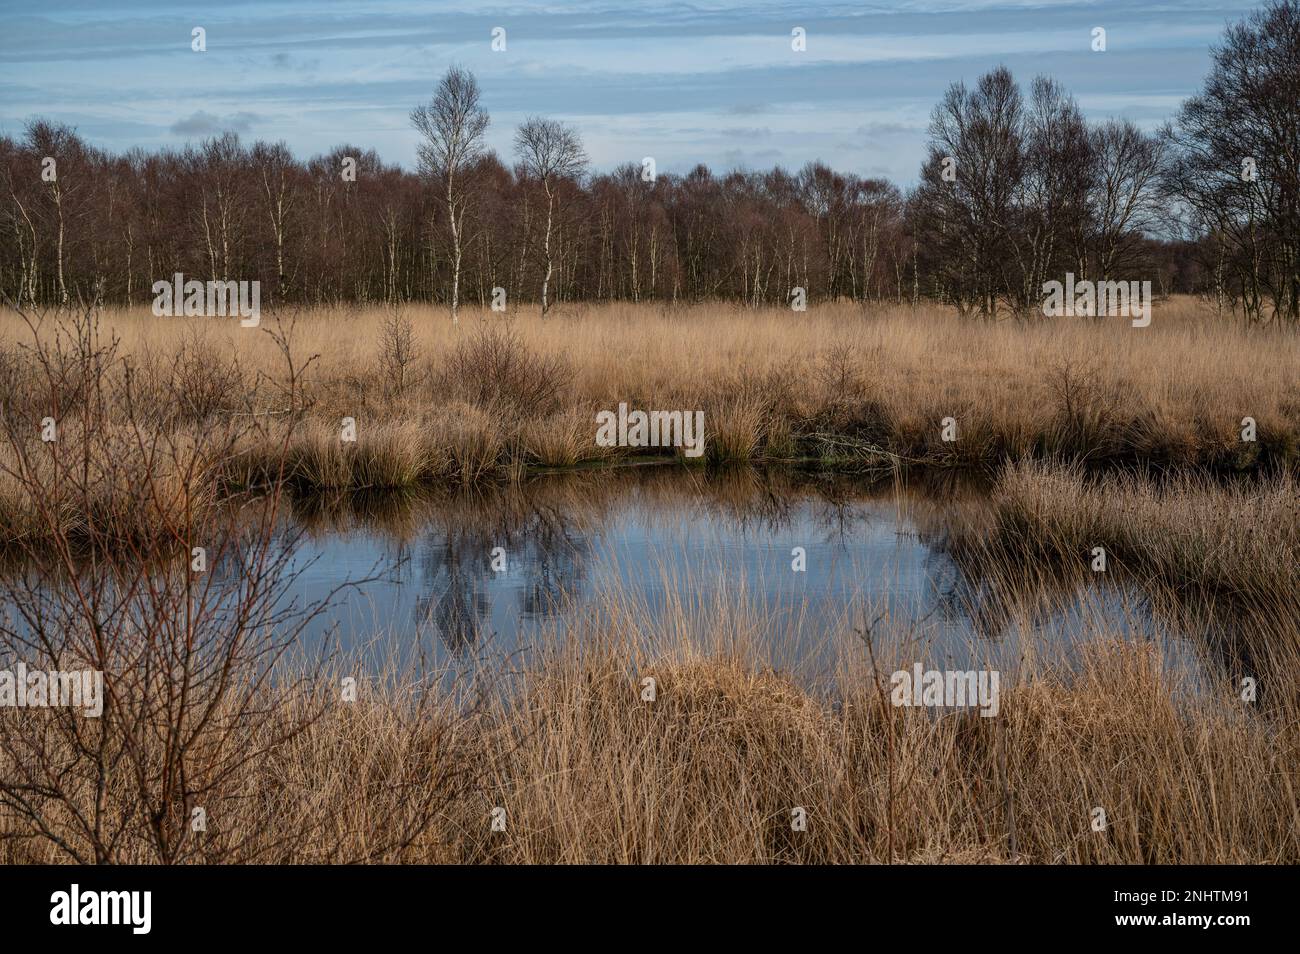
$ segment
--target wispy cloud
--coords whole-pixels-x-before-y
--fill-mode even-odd
[[[191,137],[203,137],[215,135],[230,131],[242,134],[247,133],[262,119],[258,114],[250,112],[240,112],[224,117],[216,116],[201,109],[171,125],[170,130],[173,134]]]
[[[1024,82],[1042,71],[1060,78],[1093,115],[1122,114],[1149,125],[1167,117],[1199,84],[1224,24],[1249,10],[1254,0],[1048,2],[1044,0],[902,0],[869,4],[718,1],[710,4],[552,0],[495,4],[380,0],[359,8],[331,0],[282,0],[204,4],[155,0],[71,0],[50,11],[0,12],[0,60],[9,79],[0,82],[0,131],[14,134],[32,115],[72,122],[107,148],[152,147],[226,131],[285,140],[299,154],[320,153],[345,140],[374,147],[390,162],[413,163],[415,139],[406,117],[451,62],[476,71],[493,117],[491,145],[508,154],[513,124],[529,113],[552,114],[576,122],[598,167],[655,155],[661,169],[822,160],[842,168],[913,180],[922,155],[927,116],[947,85],[1005,62]],[[1093,54],[1088,43],[1094,25],[1108,30],[1108,52]],[[489,40],[496,25],[507,30],[507,51],[493,53]],[[207,52],[192,52],[189,39],[194,26],[206,29]],[[798,25],[807,31],[807,51],[791,50],[790,31]],[[751,143],[737,145],[749,124],[740,116],[762,116]]]

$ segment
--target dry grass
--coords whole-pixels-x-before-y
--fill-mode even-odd
[[[575,409],[556,412],[548,416],[530,418],[523,423],[521,429],[522,448],[528,463],[544,467],[565,468],[611,456],[611,449],[598,446],[593,441],[591,416]]]
[[[865,462],[877,458],[966,466],[1051,455],[1220,469],[1271,465],[1271,483],[1225,488],[1201,478],[1087,477],[1082,469],[1021,463],[1003,471],[986,558],[1002,562],[1018,548],[1069,563],[1100,544],[1145,581],[1153,603],[1174,605],[1190,586],[1271,612],[1267,648],[1254,641],[1251,663],[1265,690],[1257,704],[1242,703],[1235,672],[1206,640],[1203,681],[1164,666],[1159,645],[1124,639],[1140,622],[1104,616],[1066,658],[1058,647],[1032,645],[1004,672],[998,717],[895,708],[887,702],[886,675],[917,660],[907,621],[874,623],[864,644],[847,624],[821,634],[840,654],[833,687],[812,689],[783,653],[798,634],[742,591],[706,603],[685,580],[658,616],[620,592],[573,611],[522,669],[469,709],[437,679],[398,680],[388,664],[348,703],[336,692],[345,668],[312,682],[298,670],[240,693],[212,688],[218,741],[197,730],[185,776],[207,809],[208,831],[184,842],[190,800],[139,803],[161,764],[135,718],[61,722],[97,745],[60,751],[49,710],[0,711],[5,757],[43,756],[39,807],[0,801],[0,862],[43,862],[70,856],[31,816],[56,827],[80,858],[154,861],[150,825],[176,832],[165,857],[187,861],[800,862],[1300,863],[1299,638],[1295,601],[1299,339],[1276,331],[1244,330],[1183,301],[1158,309],[1153,327],[1074,321],[1019,325],[966,323],[944,312],[828,307],[809,314],[613,307],[483,330],[413,311],[414,342],[382,350],[384,313],[301,315],[288,334],[294,354],[321,356],[290,389],[273,340],[236,324],[107,313],[137,387],[130,400],[95,404],[95,433],[79,443],[70,424],[95,395],[56,374],[36,388],[12,326],[0,333],[10,451],[57,404],[66,438],[10,465],[27,480],[0,489],[4,531],[30,545],[46,508],[64,545],[81,527],[190,526],[207,482],[262,479],[280,468],[299,486],[346,491],[474,481],[526,463],[571,466],[592,457],[597,408],[704,409],[710,457],[732,459],[812,455]],[[192,631],[178,622],[193,593],[182,575],[158,596],[150,576],[140,652],[190,648]],[[166,728],[168,665],[118,672],[120,714],[146,713]],[[44,626],[51,641],[98,632],[98,602],[68,600],[72,615]],[[260,422],[237,433],[219,461],[185,441],[188,434],[231,435],[222,422],[241,414]],[[76,512],[63,509],[55,467],[44,481],[41,453],[77,478]],[[122,837],[88,847],[79,819],[106,817]],[[127,753],[145,771],[101,773],[102,753]],[[221,616],[207,618],[207,631],[240,649],[242,611],[232,636]],[[1247,414],[1259,421],[1259,442],[1242,443],[1237,430]],[[112,393],[120,367],[97,374],[95,393]],[[941,442],[939,420],[956,417],[960,441]],[[341,418],[357,420],[357,443],[338,441]],[[1186,613],[1173,631],[1194,638],[1200,625]],[[807,831],[791,829],[793,808],[807,809]],[[506,830],[491,830],[492,808],[505,809]],[[657,680],[655,701],[640,697],[645,676]],[[1106,830],[1092,829],[1094,808],[1106,810]],[[0,779],[22,778],[11,760]]]
[[[407,308],[410,336],[396,365],[389,345],[392,314],[382,310],[320,310],[264,319],[260,330],[217,319],[159,319],[145,312],[105,311],[100,326],[119,338],[143,396],[131,413],[155,426],[177,426],[244,412],[248,404],[268,421],[284,413],[285,363],[269,329],[286,332],[300,363],[317,356],[299,383],[312,427],[298,437],[301,481],[366,487],[430,479],[470,479],[530,463],[554,467],[641,451],[595,448],[595,412],[626,402],[631,408],[705,411],[706,454],[714,459],[827,458],[856,463],[897,460],[953,466],[985,466],[1026,456],[1052,455],[1218,469],[1251,469],[1264,463],[1294,469],[1300,462],[1300,338],[1283,330],[1247,329],[1190,299],[1158,304],[1151,328],[1134,329],[1124,320],[1066,319],[992,323],[964,320],[941,308],[825,306],[805,314],[714,305],[675,309],[621,305],[578,309],[568,317],[466,315],[456,328],[436,309]],[[27,332],[11,318],[0,320],[10,392],[36,421],[47,412],[52,399],[40,389],[22,389],[25,369],[14,347]],[[278,435],[271,428],[236,475],[256,474],[256,458],[278,460]],[[358,421],[357,444],[347,451],[324,448],[344,416]],[[1258,441],[1240,440],[1241,421],[1249,415],[1258,424]],[[957,442],[942,441],[940,422],[950,416],[957,421]]]
[[[416,703],[411,685],[364,677],[358,702],[332,705],[302,733],[248,766],[207,804],[211,845],[241,844],[264,861],[304,862],[363,857],[419,805],[442,805],[418,840],[378,856],[383,861],[478,863],[755,863],[788,862],[1294,863],[1300,859],[1300,751],[1293,692],[1268,708],[1243,705],[1225,681],[1195,693],[1162,667],[1156,646],[1126,643],[1098,629],[1069,665],[1044,648],[1004,678],[999,716],[895,708],[887,703],[881,681],[912,660],[888,655],[889,623],[874,632],[875,676],[862,643],[846,635],[837,690],[813,694],[781,668],[781,637],[743,595],[713,604],[687,604],[655,623],[616,594],[566,640],[558,640],[468,720],[449,701]],[[50,842],[27,837],[0,842],[4,862],[60,861]],[[474,778],[477,784],[443,798],[422,789],[433,778]],[[0,831],[28,835],[12,817],[0,814]],[[794,807],[807,809],[807,831],[790,826]],[[505,831],[491,830],[492,809],[505,809]],[[642,679],[656,679],[656,700],[642,699]],[[1091,827],[1096,806],[1106,811],[1106,830]],[[147,860],[147,855],[124,850],[122,860]],[[306,707],[294,697],[276,705]]]
[[[990,539],[998,548],[1025,556],[1089,566],[1094,546],[1105,548],[1109,565],[1154,577],[1175,588],[1194,589],[1202,596],[1230,598],[1245,603],[1271,605],[1282,598],[1300,599],[1300,482],[1285,474],[1250,482],[1217,483],[1204,477],[1181,474],[1162,479],[1142,474],[1110,473],[1090,476],[1077,466],[1028,461],[1007,466],[998,477],[993,500],[997,515]]]
[[[26,441],[0,441],[0,551],[47,538],[56,531],[73,541],[86,539],[112,528],[112,533],[141,542],[151,541],[177,522],[186,507],[203,508],[213,500],[215,466],[205,456],[221,445],[210,437],[183,432],[171,434],[169,441],[153,441],[128,424],[89,434],[79,421],[64,419],[56,441],[44,442],[35,436]]]
[[[1004,691],[1000,716],[951,715],[935,720],[926,712],[884,706],[867,679],[840,697],[838,710],[813,699],[784,676],[740,658],[628,659],[623,652],[591,652],[540,674],[506,712],[512,750],[500,753],[491,802],[512,808],[512,830],[496,839],[480,830],[467,859],[519,862],[674,863],[957,861],[1100,863],[1277,862],[1297,857],[1295,731],[1272,739],[1228,698],[1191,707],[1180,706],[1151,649],[1099,641],[1080,673],[1049,669]],[[640,702],[636,677],[652,673],[660,683],[655,703]],[[1100,834],[1089,826],[1093,806],[1106,808],[1109,828]],[[790,813],[796,805],[808,810],[808,831],[793,832]],[[472,831],[477,818],[468,812],[461,824]]]

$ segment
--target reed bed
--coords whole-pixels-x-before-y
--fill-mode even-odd
[[[1280,598],[1300,596],[1300,482],[1284,473],[1257,480],[1216,481],[1200,475],[1177,474],[1165,476],[1137,473],[1090,474],[1078,465],[1023,460],[1007,466],[998,477],[992,497],[996,517],[984,540],[1023,559],[1043,559],[1086,566],[1093,562],[1093,548],[1105,549],[1108,566],[1155,577],[1180,591],[1256,604],[1271,604]]]
[[[1070,658],[1041,646],[1003,676],[999,714],[898,708],[888,702],[888,673],[913,661],[892,648],[905,622],[876,619],[868,645],[861,630],[835,634],[842,653],[833,687],[813,688],[791,671],[781,647],[789,642],[759,604],[740,592],[711,601],[685,598],[670,617],[653,619],[623,594],[608,594],[567,639],[556,639],[467,709],[464,695],[430,697],[429,682],[403,681],[385,664],[370,675],[344,667],[273,702],[248,744],[267,748],[205,799],[209,829],[193,839],[183,861],[520,863],[1294,863],[1300,859],[1300,743],[1292,693],[1268,707],[1245,705],[1227,680],[1193,689],[1162,664],[1158,647],[1124,639],[1100,623]],[[0,807],[0,856],[6,863],[67,861],[59,846]],[[114,860],[151,862],[147,837],[123,838]],[[324,700],[320,714],[281,741],[276,728]],[[361,675],[359,699],[339,703],[336,688],[345,672]],[[804,809],[806,828],[792,826],[795,809]],[[646,677],[656,680],[653,701],[644,696]],[[113,811],[133,811],[127,797]]]
[[[899,863],[1295,863],[1300,861],[1300,678],[1296,489],[1299,341],[1282,331],[1241,327],[1186,301],[1166,303],[1149,329],[1096,321],[973,323],[936,309],[825,307],[806,314],[719,308],[597,307],[554,317],[465,315],[456,329],[430,309],[266,316],[263,329],[106,311],[94,341],[37,369],[17,324],[0,332],[0,370],[8,457],[0,458],[0,528],[32,560],[46,532],[65,556],[83,535],[97,542],[92,560],[38,586],[0,577],[22,620],[0,620],[6,657],[26,653],[32,665],[84,659],[112,684],[102,720],[54,709],[0,709],[0,862]],[[962,559],[983,559],[1006,620],[1022,613],[1028,641],[1003,667],[998,715],[892,706],[888,674],[918,661],[913,622],[857,605],[815,636],[833,651],[833,672],[812,678],[789,653],[807,625],[733,586],[714,595],[679,579],[656,612],[617,589],[565,610],[565,624],[490,678],[330,656],[309,665],[287,589],[296,569],[275,515],[293,502],[325,521],[335,501],[425,485],[463,490],[454,519],[497,532],[501,506],[477,499],[488,477],[633,457],[637,450],[594,447],[594,412],[619,406],[704,410],[708,455],[716,461],[810,458],[847,467],[997,472],[992,502],[964,524],[920,512],[916,524]],[[1148,615],[1100,614],[1068,649],[1034,640],[1033,614],[1072,586],[1046,577],[1053,566],[1082,567],[1098,545],[1143,588]],[[752,475],[716,484],[716,505],[746,520]],[[540,517],[513,480],[495,489],[520,528]],[[1203,664],[1195,674],[1166,664],[1168,644],[1192,647]],[[213,552],[213,573],[184,562],[196,540]],[[146,559],[166,552],[159,531],[183,559],[155,573]],[[409,321],[412,347],[384,348],[382,337]],[[379,516],[411,531],[414,504]],[[57,442],[38,441],[45,416],[60,424]],[[259,508],[242,506],[252,484],[268,486]],[[601,507],[600,475],[577,493]],[[1255,419],[1258,441],[1241,440],[1242,417]],[[1242,696],[1243,673],[1260,683],[1258,698]],[[958,440],[942,440],[943,419],[953,418]]]
[[[1190,298],[1159,303],[1151,327],[1136,329],[1120,319],[1029,319],[981,323],[938,307],[825,305],[806,313],[727,306],[591,306],[546,319],[525,311],[507,316],[467,311],[457,327],[432,308],[315,310],[266,316],[255,330],[217,319],[159,319],[143,311],[104,310],[98,322],[132,370],[136,397],[111,413],[159,429],[245,416],[266,424],[230,473],[247,478],[280,461],[282,438],[275,421],[303,422],[294,436],[297,480],[326,488],[484,478],[530,466],[557,467],[652,454],[682,457],[677,448],[597,448],[595,412],[618,408],[704,411],[707,459],[719,460],[810,459],[842,465],[915,465],[990,468],[1006,460],[1045,456],[1214,470],[1297,469],[1300,459],[1300,337],[1281,329],[1246,327]],[[39,421],[52,406],[73,407],[76,398],[31,385],[33,371],[19,349],[28,330],[11,317],[0,320],[0,339],[14,412]],[[356,442],[349,448],[334,447],[344,417],[356,422]],[[1242,440],[1244,418],[1255,421],[1256,440]],[[956,440],[944,440],[944,420],[954,422]]]

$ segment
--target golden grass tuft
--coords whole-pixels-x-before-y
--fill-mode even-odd
[[[1003,468],[993,493],[997,517],[992,539],[1004,549],[1087,565],[1094,547],[1104,547],[1110,559],[1175,586],[1195,587],[1210,594],[1269,604],[1284,597],[1300,595],[1300,482],[1285,473],[1253,481],[1216,482],[1206,477],[1178,474],[1162,478],[1141,474],[1109,473],[1090,476],[1079,466],[1026,460]]]
[[[522,423],[520,440],[528,462],[543,467],[566,468],[604,457],[612,457],[615,449],[599,447],[593,440],[595,415],[582,409],[571,409],[540,417],[530,418]]]

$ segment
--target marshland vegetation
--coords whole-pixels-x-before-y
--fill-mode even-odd
[[[274,317],[261,328],[118,312],[5,319],[5,542],[15,562],[4,578],[7,650],[32,661],[79,660],[104,672],[110,703],[98,721],[55,709],[0,712],[0,827],[5,861],[890,862],[1295,862],[1297,845],[1296,512],[1297,341],[1280,330],[1240,326],[1192,300],[1173,301],[1139,332],[1080,319],[972,324],[938,309],[817,308],[806,314],[616,306],[513,319],[464,311],[458,328],[419,312],[312,312]],[[952,556],[1005,580],[1031,639],[1004,678],[999,718],[898,709],[888,703],[888,673],[915,660],[915,621],[855,604],[820,635],[837,660],[827,679],[800,679],[790,624],[741,586],[718,594],[689,586],[662,612],[615,588],[564,609],[564,638],[540,638],[507,679],[429,669],[408,658],[367,671],[301,639],[319,606],[287,607],[282,598],[296,573],[276,514],[311,512],[313,498],[432,483],[446,494],[517,485],[534,469],[620,462],[624,451],[594,447],[595,410],[629,398],[648,406],[703,407],[713,463],[799,461],[831,471],[894,475],[977,469],[992,488],[978,519],[947,534]],[[1134,638],[1149,623],[1109,611],[1088,618],[1069,650],[1034,637],[1032,608],[1057,597],[1099,544],[1158,612],[1157,638]],[[1161,641],[1176,640],[1218,659],[1206,680],[1165,664]],[[195,542],[202,541],[220,578],[186,570]],[[938,437],[943,416],[960,422],[956,447]],[[341,447],[339,421],[356,420],[356,445]],[[1258,421],[1258,442],[1241,441],[1241,417]],[[1243,673],[1262,687],[1254,702],[1241,699]],[[58,440],[41,441],[42,418],[56,419]],[[341,702],[341,685],[356,675],[356,701]],[[807,830],[791,829],[792,809],[807,810]],[[653,703],[640,697],[647,674],[658,683]],[[506,831],[492,831],[493,808],[505,808]]]
[[[550,317],[508,318],[471,309],[453,326],[429,308],[311,310],[270,316],[262,329],[202,317],[157,319],[148,312],[106,309],[88,321],[48,315],[32,326],[8,314],[0,325],[0,364],[9,439],[0,453],[46,483],[71,462],[111,454],[114,474],[132,484],[129,468],[149,466],[178,481],[182,456],[196,502],[217,482],[252,488],[281,477],[302,490],[393,489],[431,482],[507,479],[527,469],[617,462],[647,453],[681,457],[680,451],[600,447],[595,443],[596,413],[619,406],[702,409],[707,461],[795,461],[851,468],[910,467],[972,468],[991,473],[1004,462],[1033,458],[1220,473],[1296,471],[1300,448],[1300,339],[1285,330],[1245,326],[1190,298],[1161,303],[1151,328],[1133,330],[1121,319],[1035,319],[973,324],[942,308],[823,306],[804,314],[713,306],[677,309],[619,305],[561,309]],[[102,362],[102,391],[91,395],[80,375],[45,367],[39,334],[54,342],[57,327],[69,343],[91,335]],[[0,482],[0,520],[8,540],[46,526],[11,475]],[[104,498],[129,501],[99,460]],[[42,443],[41,421],[57,418],[62,439]],[[355,422],[355,443],[340,440],[345,417]],[[61,505],[49,519],[86,519]],[[955,421],[957,440],[944,440],[945,418]],[[149,507],[180,497],[158,492]],[[1242,439],[1247,417],[1254,422],[1252,440]],[[96,414],[94,434],[80,422]]]
[[[1040,77],[1025,95],[1004,67],[950,88],[931,116],[929,148],[913,191],[825,168],[643,177],[634,165],[591,176],[577,131],[541,117],[519,127],[515,170],[481,147],[487,121],[473,76],[453,68],[413,121],[424,141],[418,175],[347,147],[302,163],[283,146],[219,136],[184,151],[112,157],[57,123],[33,120],[21,142],[0,136],[5,224],[0,253],[0,559],[0,664],[100,672],[105,690],[102,717],[58,707],[0,707],[0,862],[787,862],[1300,863],[1300,372],[1296,77],[1299,5],[1273,0],[1226,33],[1205,87],[1159,135],[1121,119],[1090,122],[1063,86]],[[592,472],[652,460],[724,511],[728,475],[790,465],[831,481],[975,474],[986,489],[980,506],[952,514],[943,484],[907,527],[959,571],[972,618],[992,606],[997,626],[965,647],[971,661],[1001,668],[998,717],[892,706],[889,675],[936,651],[920,621],[886,600],[851,599],[812,633],[832,661],[811,673],[795,654],[813,617],[777,612],[738,575],[724,588],[681,577],[657,607],[617,581],[559,599],[532,644],[493,669],[425,656],[407,629],[375,635],[369,666],[310,634],[360,583],[331,577],[318,599],[298,600],[299,545],[338,515],[365,521],[425,492],[488,523],[558,513],[525,491],[547,471]],[[596,415],[620,406],[703,411],[705,459],[596,444]],[[145,290],[180,273],[266,283],[261,323],[154,314]],[[1041,291],[1077,277],[1150,283],[1159,296],[1148,328],[1121,317],[1045,318]],[[1076,618],[1068,645],[1037,625],[1046,608]],[[1097,586],[1096,552],[1127,597],[1117,604]],[[418,534],[424,525],[397,506],[393,536]],[[781,488],[763,479],[753,495],[770,504]],[[1173,647],[1205,665],[1170,666]]]

